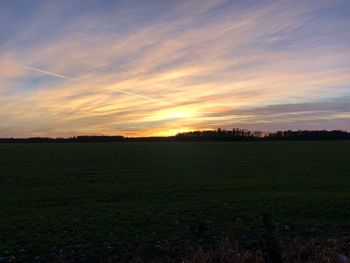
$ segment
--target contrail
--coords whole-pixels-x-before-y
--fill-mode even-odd
[[[37,72],[52,76],[59,78],[75,81],[79,81],[80,82],[81,80],[65,76],[60,74],[55,74],[57,73],[50,72],[40,69],[28,66],[17,64],[15,64],[16,66],[21,67],[25,69],[31,70]]]
[[[37,68],[29,66],[18,64],[13,64],[15,65],[22,68],[40,73],[58,78],[74,81],[79,82],[85,82],[82,80],[63,75]],[[163,100],[150,97],[135,93],[120,89],[116,89],[116,91],[127,95],[142,98],[151,101],[161,102],[167,104],[172,105],[174,104]]]

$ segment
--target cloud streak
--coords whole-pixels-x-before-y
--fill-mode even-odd
[[[81,82],[85,82],[82,80],[73,78],[59,74],[51,72],[33,67],[28,66],[19,64],[13,64],[16,66],[29,70],[41,73],[47,75],[52,76],[58,78],[74,81]],[[144,99],[155,102],[159,102],[167,104],[171,104],[171,103],[146,96],[126,91],[126,90],[117,89],[116,91],[127,95],[136,97]]]

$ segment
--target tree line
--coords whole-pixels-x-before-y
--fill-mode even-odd
[[[114,142],[123,141],[125,138],[122,136],[73,136],[75,137],[63,138],[39,137],[21,138],[0,138],[0,143],[76,143],[97,142]]]
[[[271,132],[253,131],[235,128],[231,130],[219,129],[215,130],[211,130],[195,131],[179,133],[174,136],[162,137],[135,137],[113,136],[78,136],[67,138],[34,137],[30,138],[0,138],[0,143],[76,143],[99,142],[141,142],[164,141],[174,141],[172,142],[181,141],[269,141],[292,140],[346,140],[350,139],[350,133],[346,131],[336,130],[303,130],[291,131],[293,130]]]
[[[293,130],[270,132],[255,131],[251,131],[244,129],[239,129],[235,128],[231,130],[223,130],[219,128],[218,130],[197,131],[181,133],[177,134],[175,137],[181,140],[208,141],[263,141],[286,140],[345,140],[350,139],[350,133],[346,131],[336,130],[303,130],[291,131]]]

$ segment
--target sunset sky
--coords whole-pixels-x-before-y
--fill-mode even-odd
[[[0,137],[47,136],[71,136],[81,134],[118,134],[129,136],[171,135],[181,131],[200,129],[231,128],[235,127],[255,130],[272,131],[279,129],[337,129],[350,130],[350,0],[300,0],[280,1],[190,0],[176,1],[156,0],[74,1],[0,0]]]

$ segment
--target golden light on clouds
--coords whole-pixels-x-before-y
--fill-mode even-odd
[[[189,119],[191,120],[197,116],[198,116],[195,109],[193,108],[188,107],[186,108],[175,108],[167,109],[156,112],[150,116],[146,117],[147,122],[148,121],[156,121],[167,120],[171,119],[174,120],[179,119],[184,120]]]

